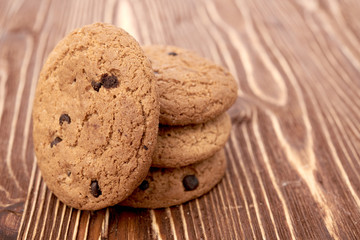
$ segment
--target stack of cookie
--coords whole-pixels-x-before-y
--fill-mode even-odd
[[[50,54],[41,71],[35,95],[33,111],[33,128],[34,146],[38,165],[47,187],[66,205],[83,210],[95,210],[118,204],[136,207],[157,208],[179,204],[202,195],[211,189],[224,175],[226,163],[223,147],[228,137],[231,126],[229,117],[225,112],[235,101],[237,88],[234,79],[222,68],[189,51],[173,47],[150,46],[142,49],[135,39],[123,30],[109,24],[95,23],[75,30],[58,43]]]
[[[226,167],[226,160],[223,148],[229,136],[231,129],[231,120],[226,111],[234,102],[237,96],[237,88],[234,78],[221,67],[202,57],[193,52],[173,46],[147,46],[142,48],[151,61],[154,72],[157,79],[160,107],[160,123],[157,144],[152,160],[152,166],[146,178],[130,197],[120,203],[121,205],[144,208],[160,208],[180,204],[200,196],[212,189],[223,177]]]

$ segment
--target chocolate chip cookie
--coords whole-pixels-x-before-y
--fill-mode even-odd
[[[151,168],[149,173],[145,180],[141,184],[132,194],[129,198],[120,203],[120,205],[138,208],[160,208],[167,207],[183,203],[200,196],[208,192],[221,180],[225,173],[226,167],[226,157],[223,149],[210,158],[195,164],[179,168]]]
[[[150,58],[157,81],[159,94],[160,110],[160,123],[166,125],[179,125],[198,124],[206,122],[225,112],[235,101],[237,97],[237,85],[232,75],[225,69],[191,51],[172,46],[162,46],[155,45],[143,47],[146,55]]]
[[[160,125],[156,149],[153,158],[152,167],[171,168],[189,165],[208,158],[213,155],[224,146],[229,136],[231,129],[231,121],[228,113],[224,113],[216,118],[205,123],[192,125],[180,126],[170,126]]]
[[[77,29],[60,41],[51,53],[42,69],[36,91],[33,112],[33,128],[34,144],[38,165],[48,188],[64,203],[77,209],[95,210],[116,204],[126,198],[143,181],[150,167],[157,136],[159,113],[159,104],[157,98],[156,81],[149,61],[136,40],[123,30],[111,25],[98,23]]]

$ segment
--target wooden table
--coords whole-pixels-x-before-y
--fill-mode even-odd
[[[179,0],[175,1],[155,0],[81,0],[75,1],[25,0],[0,0],[0,239],[85,239],[254,239],[360,239],[360,4],[358,0],[294,0],[290,1],[272,0]],[[38,75],[44,61],[57,42],[73,29],[96,21],[109,22],[128,30],[141,44],[171,44],[191,49],[227,67],[238,81],[239,99],[231,111],[233,126],[231,136],[226,146],[228,170],[222,182],[207,195],[180,206],[157,210],[150,210],[115,207],[93,212],[81,211],[64,206],[46,187],[34,160],[31,121],[32,103]]]

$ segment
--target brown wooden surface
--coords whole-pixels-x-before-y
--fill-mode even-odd
[[[0,0],[0,239],[100,239],[291,239],[360,239],[360,233],[360,12],[360,2],[356,0],[204,0],[200,1],[184,0],[169,1],[149,0],[75,0],[30,0]],[[227,67],[239,82],[239,100],[232,110],[233,127],[230,139],[226,146],[229,170],[221,183],[207,195],[183,205],[159,210],[138,210],[116,207],[94,212],[80,211],[66,207],[47,190],[40,176],[33,153],[31,112],[34,93],[39,72],[46,57],[58,41],[73,29],[97,21],[110,22],[127,30],[142,44],[172,44],[191,49]]]

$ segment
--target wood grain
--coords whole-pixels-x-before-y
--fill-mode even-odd
[[[247,1],[243,0],[171,1],[161,0],[110,0],[104,1],[88,0],[70,1],[40,0],[34,1],[6,0],[0,2],[0,233],[0,239],[230,239],[358,239],[360,235],[360,27],[358,19],[360,4],[355,0],[272,1],[260,0]],[[46,187],[37,168],[33,151],[31,109],[38,75],[44,61],[57,42],[73,29],[97,21],[109,22],[124,28],[142,44],[170,44],[192,49],[228,68],[238,81],[238,100],[230,112],[233,124],[232,132],[226,147],[228,170],[225,177],[217,187],[203,197],[179,206],[158,210],[132,209],[117,206],[94,212],[76,210],[63,205]]]

